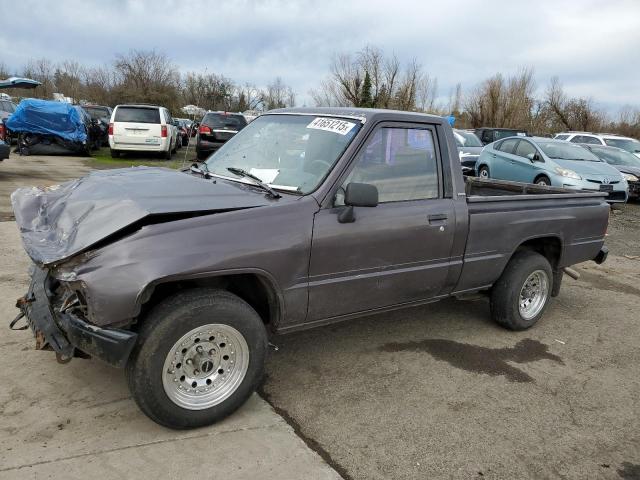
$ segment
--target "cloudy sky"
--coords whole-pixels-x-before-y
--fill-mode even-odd
[[[311,102],[308,92],[326,76],[332,55],[343,52],[355,52],[368,44],[380,47],[387,53],[395,53],[403,62],[415,58],[438,81],[440,97],[446,98],[455,84],[461,82],[464,91],[497,72],[509,74],[526,65],[535,69],[538,88],[542,90],[552,76],[559,76],[569,94],[591,97],[601,106],[613,112],[624,105],[640,106],[640,0],[472,1],[367,0],[363,1],[217,1],[204,2],[160,0],[141,1],[103,0],[98,2],[74,0],[60,2],[24,1],[18,2],[4,1],[0,11],[5,21],[0,31],[0,60],[17,72],[31,58],[45,57],[54,61],[72,59],[88,65],[98,65],[111,62],[115,54],[134,49],[155,49],[167,53],[182,71],[206,71],[224,74],[239,83],[250,82],[260,86],[279,76],[296,90],[299,104]]]

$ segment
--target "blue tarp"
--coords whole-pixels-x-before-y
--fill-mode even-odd
[[[18,133],[27,133],[43,135],[54,135],[66,141],[84,143],[87,137],[85,125],[79,111],[72,105],[67,103],[35,99],[23,99],[15,111],[5,123],[9,130]]]

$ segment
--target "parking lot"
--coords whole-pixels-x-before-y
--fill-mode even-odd
[[[560,296],[554,300],[542,321],[529,331],[514,333],[502,329],[491,322],[486,300],[446,301],[272,339],[279,349],[271,352],[262,392],[222,424],[183,433],[166,430],[142,415],[127,392],[122,372],[81,360],[58,366],[52,353],[34,351],[31,333],[2,330],[0,348],[7,359],[1,373],[0,409],[3,418],[0,442],[0,478],[37,478],[67,474],[69,478],[87,477],[87,471],[110,472],[119,479],[133,469],[146,472],[145,476],[190,478],[206,471],[205,478],[219,478],[214,472],[224,470],[226,478],[343,478],[366,479],[407,478],[503,478],[640,479],[640,378],[638,374],[640,331],[640,204],[630,204],[612,214],[607,242],[612,252],[604,265],[579,264],[580,280],[565,277]],[[0,304],[5,324],[14,317],[13,302],[27,289],[27,260],[11,217],[8,195],[18,186],[52,184],[85,174],[90,168],[82,157],[14,157],[0,164]]]

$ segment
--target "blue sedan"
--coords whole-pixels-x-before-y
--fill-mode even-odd
[[[482,178],[490,178],[561,187],[580,190],[604,191],[609,194],[607,201],[611,203],[626,202],[628,195],[628,184],[619,171],[612,166],[602,161],[590,151],[578,145],[559,140],[537,137],[510,137],[485,146],[476,163],[476,175]]]

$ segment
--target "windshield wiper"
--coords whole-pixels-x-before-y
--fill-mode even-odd
[[[234,167],[227,167],[227,170],[234,174],[242,177],[246,177],[254,180],[256,186],[260,187],[271,195],[275,198],[279,198],[282,196],[274,190],[267,184],[263,182],[260,178],[250,173],[243,169]]]
[[[205,162],[202,162],[199,167],[197,163],[192,164],[190,168],[191,172],[199,174],[203,176],[203,178],[208,179],[212,177],[207,165]]]

